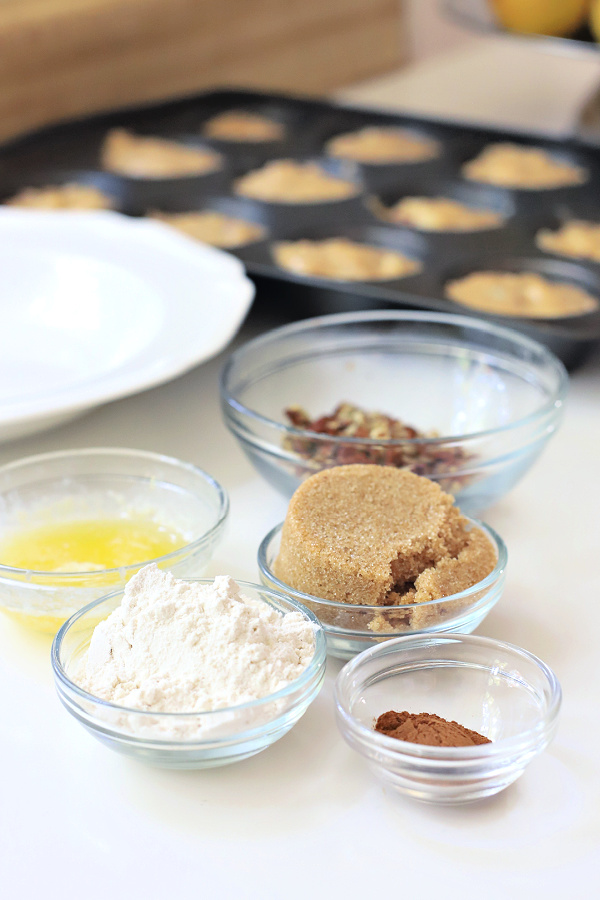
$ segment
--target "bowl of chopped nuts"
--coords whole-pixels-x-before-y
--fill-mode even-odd
[[[509,329],[476,318],[422,311],[383,310],[322,316],[280,327],[246,343],[229,356],[221,372],[221,401],[224,420],[261,476],[289,498],[304,479],[318,471],[340,465],[363,463],[405,468],[439,483],[443,490],[453,495],[464,512],[477,515],[507,493],[531,467],[561,422],[568,380],[563,364],[545,346]]]

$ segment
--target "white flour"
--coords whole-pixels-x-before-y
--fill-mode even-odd
[[[295,680],[310,662],[315,648],[313,629],[300,613],[292,612],[282,615],[265,603],[244,596],[235,582],[228,576],[216,577],[213,584],[205,585],[180,581],[152,564],[140,570],[127,584],[121,604],[107,619],[95,628],[88,651],[72,676],[79,685],[91,694],[121,706],[154,712],[197,712],[221,709],[268,696]],[[181,735],[181,726],[174,728]]]

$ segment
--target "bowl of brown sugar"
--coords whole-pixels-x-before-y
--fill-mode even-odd
[[[292,496],[284,523],[277,526],[262,540],[258,554],[260,577],[265,585],[295,599],[313,611],[326,631],[328,654],[345,660],[373,645],[403,634],[473,631],[501,596],[508,553],[502,540],[489,526],[463,515],[448,494],[430,479],[391,467],[348,465],[321,471],[304,482]]]
[[[532,653],[511,644],[476,635],[441,634],[400,637],[363,652],[343,667],[335,684],[336,719],[345,741],[366,760],[370,768],[389,790],[428,803],[461,804],[488,797],[507,787],[522,775],[528,764],[547,747],[554,734],[561,702],[561,688],[552,670]]]

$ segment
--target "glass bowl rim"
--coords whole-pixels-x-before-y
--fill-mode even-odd
[[[161,556],[124,566],[73,572],[60,572],[20,568],[0,563],[0,579],[4,578],[35,585],[30,579],[44,578],[46,582],[38,587],[48,587],[53,580],[60,580],[61,587],[84,579],[93,580],[117,573],[127,573],[151,562],[162,563],[168,562],[184,553],[193,552],[212,540],[214,536],[222,527],[229,513],[229,500],[228,493],[216,479],[204,470],[194,464],[170,456],[149,451],[117,447],[92,447],[88,448],[75,448],[32,455],[15,460],[0,467],[0,476],[30,464],[41,464],[71,457],[83,458],[95,455],[110,457],[127,456],[131,458],[142,458],[149,461],[169,465],[197,476],[215,491],[218,502],[217,519],[210,529],[199,537],[177,549]]]
[[[430,634],[420,633],[392,638],[385,642],[366,649],[348,661],[339,672],[334,683],[334,700],[337,713],[346,728],[361,737],[365,743],[369,743],[392,756],[410,758],[414,762],[449,763],[453,764],[461,759],[473,761],[480,757],[482,761],[507,753],[524,752],[537,745],[540,739],[552,729],[556,722],[562,702],[562,689],[556,674],[545,662],[531,652],[512,643],[480,635],[456,633]],[[368,662],[375,656],[403,649],[401,645],[423,646],[433,641],[481,646],[514,654],[535,665],[545,678],[550,690],[550,696],[543,714],[534,727],[485,744],[462,747],[446,747],[435,745],[422,745],[387,736],[368,728],[356,719],[342,701],[343,683],[351,678],[364,662]],[[382,677],[386,668],[382,668],[376,677],[369,680],[370,685]],[[458,664],[455,660],[452,668],[457,668]],[[384,768],[386,763],[379,762]]]
[[[233,410],[260,424],[274,429],[284,436],[301,437],[341,445],[347,444],[354,445],[374,444],[386,447],[403,446],[427,443],[437,445],[478,440],[524,427],[553,413],[564,403],[569,381],[565,366],[551,351],[539,342],[503,325],[498,325],[473,316],[426,311],[384,310],[335,313],[302,320],[278,327],[251,339],[229,355],[221,368],[219,379],[220,393],[227,414]],[[554,370],[558,383],[555,393],[534,411],[508,424],[467,434],[449,435],[432,438],[392,439],[359,438],[348,436],[324,435],[304,429],[300,429],[278,422],[251,409],[235,398],[227,383],[231,371],[236,362],[246,354],[278,341],[282,337],[305,331],[309,334],[322,326],[366,323],[383,321],[411,322],[422,325],[435,324],[467,327],[488,335],[497,336],[536,353],[548,365]]]
[[[123,589],[116,590],[93,601],[76,612],[63,624],[54,637],[51,648],[51,662],[54,675],[63,688],[80,700],[91,702],[100,707],[122,715],[134,715],[161,721],[185,721],[202,718],[209,722],[211,717],[221,714],[244,711],[259,708],[269,702],[285,699],[300,688],[304,688],[326,664],[326,641],[322,625],[314,614],[293,598],[289,598],[265,586],[250,582],[234,579],[236,583],[241,589],[248,588],[268,594],[286,605],[290,605],[293,609],[287,611],[298,611],[312,625],[315,641],[315,650],[313,656],[302,673],[289,684],[275,692],[264,697],[233,706],[219,708],[213,710],[182,712],[159,712],[129,707],[113,703],[91,694],[76,684],[68,675],[60,659],[60,655],[64,639],[71,628],[82,616],[90,612],[97,606],[123,594]],[[213,584],[214,578],[183,578],[181,581],[204,584]],[[167,739],[165,743],[173,743]],[[266,724],[271,725],[274,720]]]
[[[416,604],[382,605],[361,605],[328,600],[297,590],[276,577],[267,561],[267,551],[270,545],[282,531],[284,522],[280,522],[265,535],[258,548],[258,564],[260,573],[265,575],[276,586],[275,592],[284,593],[302,604],[307,601],[315,605],[319,604],[323,607],[351,612],[366,612],[371,613],[412,611],[418,608],[425,608],[467,598],[474,594],[492,587],[503,576],[508,560],[508,551],[503,539],[487,524],[477,519],[464,515],[467,521],[482,530],[495,544],[498,556],[495,567],[485,578],[463,591],[435,600],[431,600]]]

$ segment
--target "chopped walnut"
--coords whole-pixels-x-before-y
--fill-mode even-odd
[[[284,438],[283,445],[304,459],[313,461],[316,468],[328,468],[333,466],[359,463],[386,465],[408,469],[416,474],[435,478],[446,491],[452,493],[464,486],[469,476],[455,475],[472,456],[459,447],[444,447],[431,440],[440,437],[436,431],[422,432],[399,420],[380,412],[368,412],[347,402],[342,402],[332,413],[313,420],[305,409],[294,404],[284,411],[293,428],[339,438],[347,437],[354,439],[352,443],[331,442],[290,435]],[[403,445],[374,444],[373,441],[407,441]],[[354,441],[361,438],[366,439],[364,444]],[[440,480],[439,475],[447,476]]]

